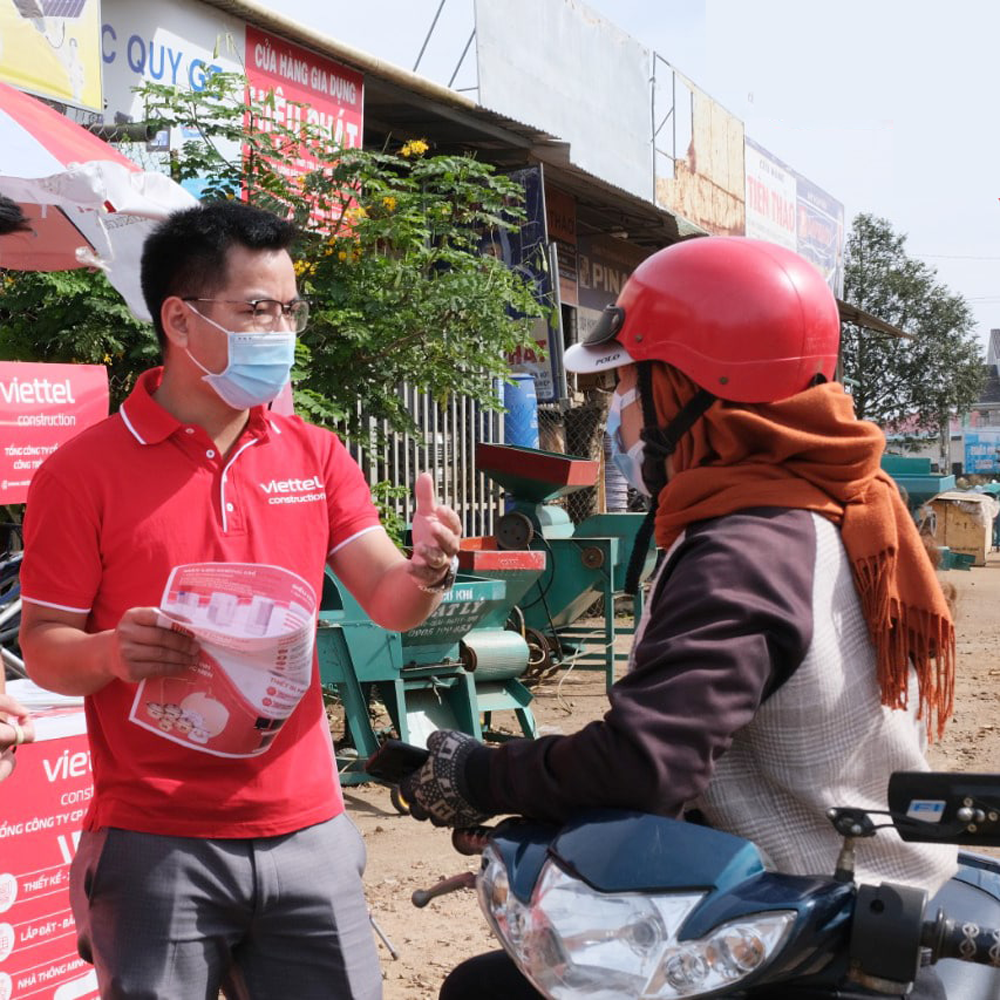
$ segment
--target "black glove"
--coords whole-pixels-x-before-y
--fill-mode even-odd
[[[430,734],[426,743],[431,755],[420,769],[406,777],[399,786],[400,793],[409,806],[411,815],[418,820],[430,819],[434,825],[462,828],[478,825],[490,817],[470,802],[468,788],[465,778],[465,765],[470,754],[481,745],[479,741],[459,731],[439,730]]]

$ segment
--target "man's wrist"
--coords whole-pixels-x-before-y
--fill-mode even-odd
[[[425,584],[415,581],[418,589],[426,593],[433,594],[440,594],[445,592],[450,589],[454,584],[458,569],[458,557],[456,553],[451,559],[443,574],[439,580],[433,583]]]

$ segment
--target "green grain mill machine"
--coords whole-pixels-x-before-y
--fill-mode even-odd
[[[610,513],[593,515],[575,526],[566,510],[551,501],[596,484],[601,463],[531,448],[481,443],[476,448],[476,468],[505,490],[509,508],[498,521],[495,538],[487,540],[501,551],[533,550],[546,553],[548,565],[516,605],[532,638],[541,637],[545,652],[556,666],[571,663],[586,669],[604,669],[608,688],[614,681],[614,663],[628,654],[615,652],[615,637],[634,632],[634,626],[623,626],[615,621],[615,597],[622,595],[628,563],[644,513]],[[578,620],[603,597],[603,625],[583,626]],[[646,555],[643,578],[652,571],[656,551],[651,544]],[[634,605],[636,622],[642,612],[641,588]]]
[[[424,746],[428,734],[438,728],[458,729],[481,739],[503,740],[507,735],[491,728],[494,712],[512,711],[524,736],[535,736],[529,690],[518,680],[528,666],[529,648],[523,634],[504,628],[510,609],[508,588],[515,597],[533,584],[544,568],[544,562],[525,552],[520,560],[511,558],[494,578],[481,578],[462,571],[433,614],[420,626],[403,633],[386,630],[375,624],[331,571],[327,570],[317,626],[317,649],[322,683],[335,689],[344,706],[345,723],[354,752],[337,755],[343,784],[371,780],[362,767],[381,742],[371,723],[370,705],[376,693],[387,709],[394,732],[404,741]]]

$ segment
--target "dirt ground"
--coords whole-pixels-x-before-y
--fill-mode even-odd
[[[386,788],[373,783],[344,788],[348,811],[361,830],[368,848],[367,893],[373,918],[397,954],[394,958],[386,944],[379,941],[386,1000],[422,1000],[435,997],[443,977],[461,960],[498,946],[487,930],[473,892],[463,890],[440,897],[421,910],[414,907],[409,898],[415,889],[429,887],[445,877],[477,869],[477,861],[454,853],[448,832],[397,814]],[[942,741],[930,749],[932,768],[951,771],[998,771],[1000,765],[1000,554],[992,554],[985,567],[941,574],[955,586],[958,594],[958,682],[955,714]],[[571,732],[602,714],[605,706],[603,671],[561,672],[536,689],[532,707],[538,726],[545,731]]]

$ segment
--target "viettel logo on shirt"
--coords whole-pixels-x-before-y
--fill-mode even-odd
[[[266,483],[260,483],[259,486],[268,497],[268,504],[284,504],[320,501],[325,500],[326,496],[321,479],[315,475],[304,479],[292,478],[279,480],[273,479]]]

